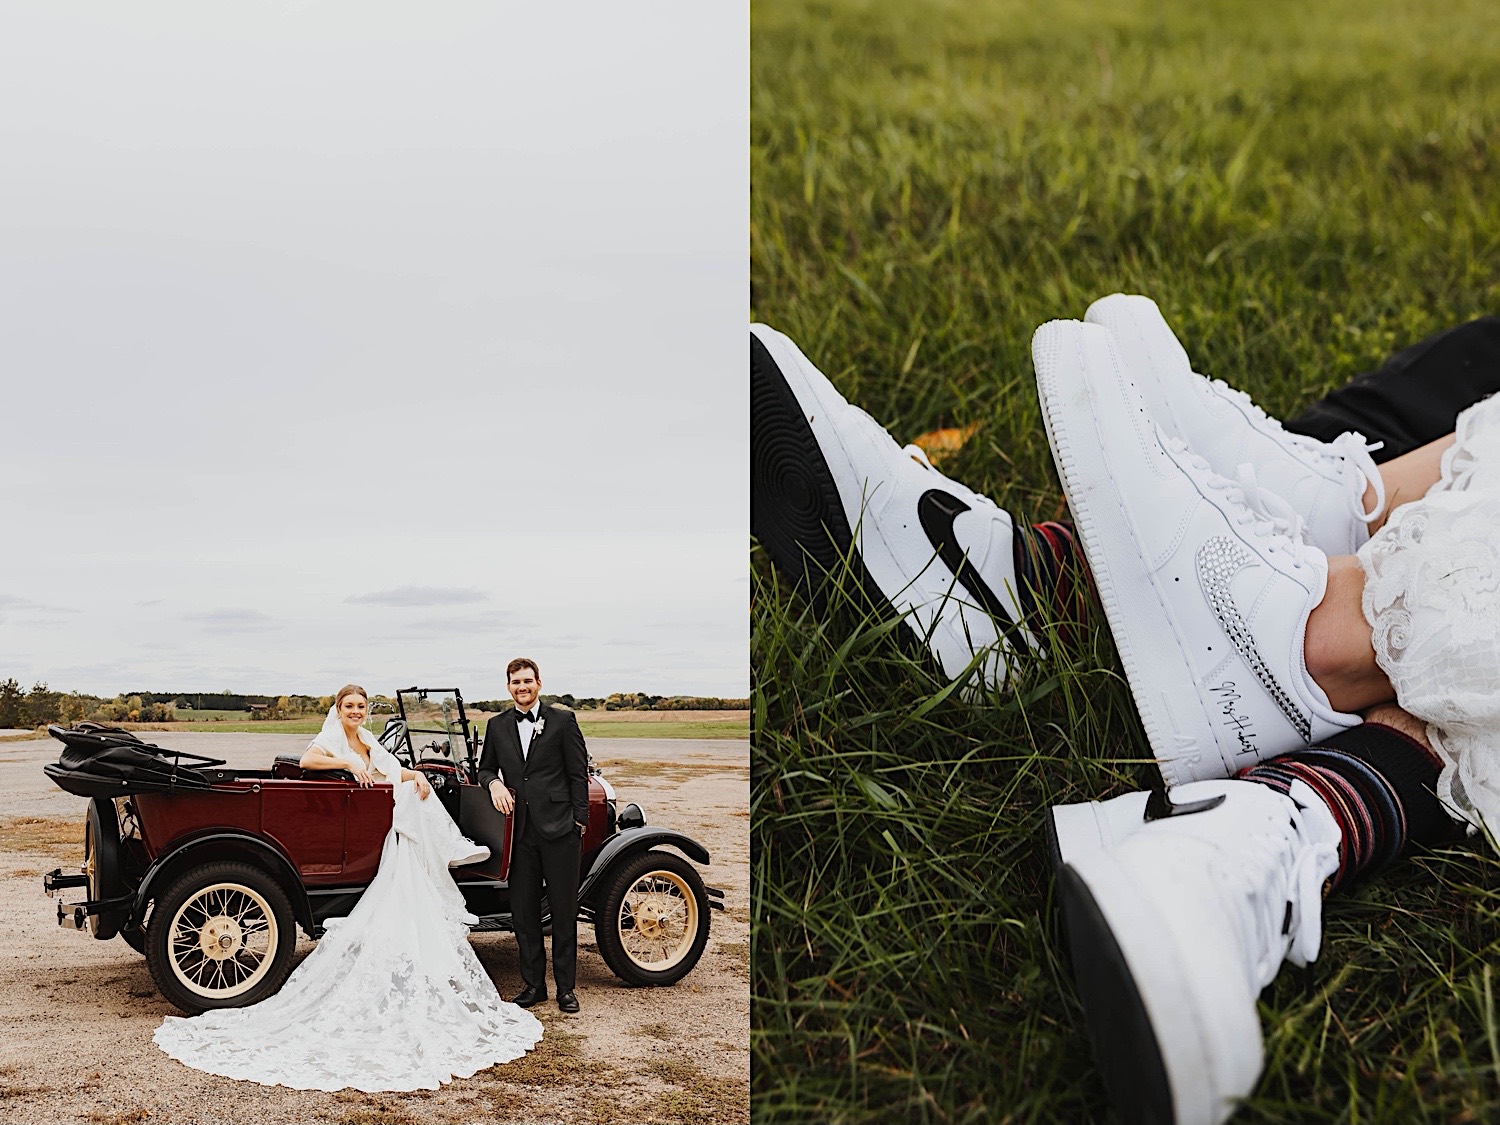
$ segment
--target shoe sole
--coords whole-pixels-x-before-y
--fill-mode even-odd
[[[853,538],[833,476],[799,402],[779,365],[759,337],[752,332],[750,342],[751,411],[751,530],[779,567],[796,581],[804,577],[809,560],[823,573],[831,571],[849,554]]]
[[[447,863],[449,868],[456,868],[483,863],[491,857],[491,849],[486,848],[481,852],[477,851],[464,858],[451,860]]]
[[[1127,961],[1099,905],[1082,878],[1071,866],[1064,866],[1058,871],[1057,884],[1064,931],[1098,1069],[1116,1113],[1128,1124],[1172,1125],[1175,1121],[1171,1089],[1161,1051],[1146,1008]]]
[[[1086,396],[1086,385],[1080,377],[1072,389],[1061,387],[1058,375],[1065,361],[1064,349],[1072,345],[1079,369],[1085,364],[1086,335],[1095,335],[1118,376],[1122,371],[1106,329],[1096,325],[1077,325],[1091,331],[1065,341],[1072,322],[1052,322],[1039,328],[1032,343],[1044,424],[1064,491],[1142,723],[1162,777],[1169,786],[1200,780],[1229,778],[1237,767],[1225,762],[1211,728],[1204,723],[1196,736],[1183,735],[1173,713],[1202,716],[1202,705],[1196,692],[1168,691],[1159,684],[1197,684],[1197,678],[1185,658],[1172,615],[1153,581],[1105,453],[1106,446],[1091,403],[1080,402],[1071,413],[1065,405],[1066,395]],[[1122,597],[1128,593],[1136,604],[1147,600],[1161,610],[1155,628],[1137,628],[1135,620],[1124,612]],[[1083,415],[1086,421],[1071,421],[1072,412]]]
[[[762,336],[750,329],[750,531],[784,574],[823,604],[828,593],[828,576],[846,568],[869,604],[900,612],[871,569],[871,561],[886,573],[901,573],[878,534],[866,534],[857,548],[838,484],[838,474],[853,480],[855,473],[836,435],[829,432],[821,444],[814,425],[823,415],[823,405],[797,351],[773,331]],[[910,644],[919,638],[910,622],[902,622],[900,636]],[[842,460],[836,465],[829,461],[829,451]]]

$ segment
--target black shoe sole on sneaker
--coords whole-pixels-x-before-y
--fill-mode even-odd
[[[855,585],[873,605],[890,606],[853,548],[853,536],[833,475],[797,398],[767,347],[752,332],[750,340],[751,422],[750,506],[751,531],[781,572],[821,605],[826,597],[827,578],[848,566]]]
[[[1129,1125],[1172,1125],[1175,1120],[1171,1091],[1162,1054],[1139,990],[1125,958],[1103,914],[1082,878],[1066,865],[1057,874],[1058,895],[1077,985],[1088,1023],[1095,1059],[1117,1115]]]

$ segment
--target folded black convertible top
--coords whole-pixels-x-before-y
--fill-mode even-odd
[[[122,796],[137,792],[168,792],[176,790],[208,790],[235,777],[233,771],[216,769],[226,761],[162,747],[142,741],[130,731],[82,722],[71,728],[49,725],[48,733],[65,744],[58,762],[44,767],[44,773],[64,790],[82,796]]]

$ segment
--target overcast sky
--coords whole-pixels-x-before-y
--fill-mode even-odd
[[[0,26],[0,677],[101,694],[140,689],[329,693],[351,678],[382,693],[413,684],[462,687],[474,699],[502,694],[506,658],[534,656],[549,692],[747,695],[748,422],[744,351],[748,282],[748,20],[745,4],[151,4],[76,0],[4,6]]]

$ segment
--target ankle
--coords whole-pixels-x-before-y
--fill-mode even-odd
[[[1308,674],[1327,697],[1334,710],[1350,713],[1391,701],[1395,697],[1388,678],[1376,663],[1370,628],[1361,608],[1365,572],[1354,556],[1329,558],[1325,596],[1309,616],[1304,642],[1304,653]]]

